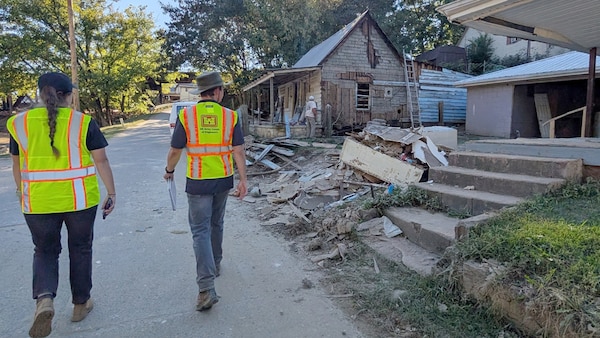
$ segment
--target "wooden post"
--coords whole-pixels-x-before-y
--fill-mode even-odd
[[[261,119],[262,111],[261,113],[262,95],[262,90],[260,89],[258,89],[257,96],[257,114],[258,125],[261,125]]]
[[[593,137],[592,127],[594,123],[596,113],[594,109],[594,92],[595,90],[594,85],[595,81],[596,69],[596,64],[597,48],[595,47],[590,49],[589,56],[589,65],[588,78],[587,89],[586,106],[586,110],[588,117],[586,121],[586,128],[585,137]]]
[[[71,63],[71,82],[78,86],[77,58],[76,51],[76,44],[74,30],[74,22],[72,4],[72,0],[67,0],[68,12],[69,38],[70,49]],[[79,95],[79,89],[75,88],[73,91],[73,108],[78,112],[80,108]]]
[[[443,101],[439,101],[438,104],[438,120],[439,124],[443,126],[444,124],[444,103]]]
[[[274,84],[273,77],[271,77],[270,80],[270,84],[269,88],[270,92],[269,93],[270,113],[271,121],[274,116],[275,112],[274,92]]]
[[[328,138],[332,136],[332,118],[331,114],[332,106],[329,104],[327,104],[324,111],[323,120],[322,122],[324,127],[324,136]]]
[[[250,133],[249,122],[248,107],[246,104],[242,104],[238,110],[238,115],[240,116],[242,123],[242,128],[244,135],[249,135]]]

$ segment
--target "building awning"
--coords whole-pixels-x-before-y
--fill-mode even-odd
[[[451,22],[474,28],[474,29],[492,34],[543,42],[583,52],[589,52],[591,48],[600,47],[600,21],[598,17],[600,10],[600,1],[581,0],[458,0],[436,8],[439,12],[445,15]]]
[[[268,71],[262,76],[248,84],[242,88],[243,91],[247,91],[254,88],[259,86],[272,79],[273,79],[273,84],[277,86],[283,84],[290,82],[310,74],[313,71],[318,70],[322,67],[308,67],[306,68],[291,68],[272,70]]]

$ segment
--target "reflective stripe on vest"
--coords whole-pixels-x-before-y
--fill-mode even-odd
[[[188,142],[186,146],[188,155],[187,177],[194,179],[219,178],[226,177],[233,175],[232,141],[234,128],[237,118],[234,111],[221,106],[215,102],[210,101],[206,102],[201,102],[191,108],[191,112],[187,107],[179,117],[186,131]]]
[[[22,194],[22,208],[24,213],[48,213],[73,211],[86,209],[98,203],[100,198],[96,176],[96,170],[89,153],[85,148],[85,139],[90,118],[84,114],[61,108],[57,117],[57,127],[59,116],[61,121],[60,129],[63,133],[55,135],[55,142],[60,148],[61,156],[46,169],[43,160],[47,156],[37,143],[47,142],[39,137],[30,139],[29,134],[38,136],[40,131],[27,128],[37,128],[47,113],[44,108],[37,108],[14,117],[11,124],[13,136],[19,145],[20,155]],[[33,195],[33,186],[35,186],[35,195]],[[67,120],[65,113],[69,114]],[[30,153],[35,150],[34,154]]]

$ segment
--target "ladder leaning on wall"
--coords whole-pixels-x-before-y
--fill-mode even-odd
[[[418,86],[416,78],[416,72],[413,57],[403,52],[404,62],[404,69],[405,81],[407,93],[407,106],[410,117],[412,129],[417,129],[422,127],[420,112],[419,102],[418,97]]]

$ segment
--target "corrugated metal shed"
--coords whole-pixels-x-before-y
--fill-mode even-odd
[[[485,74],[470,79],[457,82],[454,86],[465,87],[496,84],[501,83],[510,83],[514,84],[559,81],[578,79],[584,79],[588,77],[589,58],[589,54],[573,51],[544,59]],[[600,57],[596,57],[596,67],[597,77],[600,77]]]
[[[419,103],[421,114],[421,120],[425,123],[437,123],[439,119],[438,107],[440,102],[443,102],[444,123],[464,123],[466,119],[466,112],[467,92],[466,88],[458,88],[454,87],[454,82],[473,77],[469,75],[445,69],[441,71],[422,69],[419,78]]]

